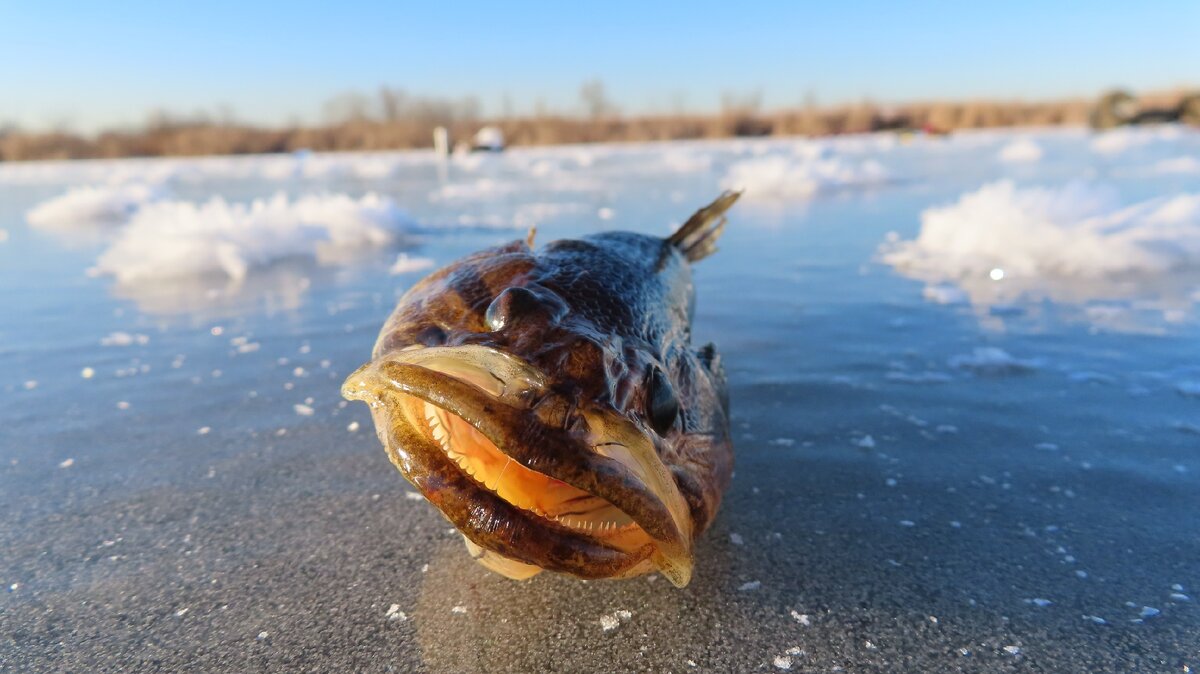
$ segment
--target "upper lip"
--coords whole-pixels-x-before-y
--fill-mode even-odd
[[[612,577],[648,558],[677,585],[687,584],[691,571],[691,540],[686,505],[668,472],[651,448],[652,457],[619,460],[599,453],[565,423],[546,424],[537,411],[555,392],[538,391],[540,399],[532,405],[512,405],[511,394],[499,397],[453,375],[411,361],[428,361],[434,347],[417,352],[400,352],[381,357],[350,375],[343,387],[345,397],[371,402],[377,427],[397,466],[465,535],[479,545],[524,562],[585,577]],[[561,527],[504,500],[467,477],[421,429],[392,420],[385,398],[399,394],[411,396],[444,408],[472,424],[510,458],[524,466],[606,500],[622,510],[654,540],[653,549],[628,552],[611,547],[599,539]],[[464,349],[490,349],[478,345]],[[386,432],[400,437],[383,437]]]

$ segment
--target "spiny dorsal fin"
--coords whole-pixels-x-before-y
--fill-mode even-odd
[[[727,222],[724,214],[737,200],[741,195],[741,191],[727,190],[711,203],[700,209],[693,215],[674,233],[665,240],[669,243],[675,245],[689,261],[697,261],[706,257],[716,251],[716,241],[722,232]]]

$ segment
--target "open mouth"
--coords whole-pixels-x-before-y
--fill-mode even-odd
[[[520,579],[545,568],[586,577],[624,577],[657,568],[678,585],[686,584],[691,573],[690,521],[681,495],[648,439],[626,421],[595,413],[577,412],[574,425],[561,416],[548,423],[538,408],[555,394],[548,393],[541,374],[518,359],[484,346],[418,348],[391,354],[361,368],[344,384],[343,395],[370,403],[377,429],[394,463],[462,532],[474,557],[490,569]]]
[[[606,538],[628,533],[640,533],[647,544],[649,540],[629,516],[608,501],[578,489],[564,482],[526,468],[498,449],[495,444],[476,428],[457,415],[426,401],[422,406],[430,435],[459,467],[484,487],[498,495],[507,502],[567,528]]]

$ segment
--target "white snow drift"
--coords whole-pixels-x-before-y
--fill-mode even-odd
[[[320,263],[355,250],[392,243],[411,223],[407,215],[389,199],[372,194],[356,199],[343,194],[292,198],[279,194],[269,199],[243,203],[230,203],[219,197],[200,203],[181,201],[159,201],[143,205],[98,260],[93,272],[113,276],[122,283],[220,273],[238,282],[253,268],[288,258],[310,258]]]
[[[1040,161],[1044,154],[1041,145],[1028,138],[1022,138],[1013,141],[1004,146],[998,154],[1000,160],[1007,163],[1034,163]]]
[[[1200,193],[1165,196],[1124,206],[1114,190],[1085,183],[1072,183],[1058,188],[1020,187],[1007,180],[984,185],[979,190],[962,195],[956,203],[925,210],[921,216],[921,231],[915,240],[890,242],[883,247],[883,260],[901,270],[923,278],[957,279],[992,276],[999,269],[1001,278],[1058,277],[1097,279],[1117,275],[1156,275],[1200,267]]]
[[[120,225],[126,222],[144,205],[162,197],[162,190],[142,182],[74,187],[63,194],[43,202],[31,209],[25,216],[32,226],[50,229],[62,229]]]
[[[729,167],[722,181],[722,186],[735,189],[745,189],[749,198],[808,198],[824,191],[879,184],[887,180],[888,174],[885,168],[876,160],[855,161],[838,156],[803,156],[768,155],[738,161]]]

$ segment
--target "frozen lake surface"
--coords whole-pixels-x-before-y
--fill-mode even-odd
[[[952,671],[1188,671],[1200,658],[1200,134],[1177,126],[1093,134],[1080,130],[1024,130],[908,138],[891,136],[562,147],[437,160],[427,152],[0,165],[0,550],[0,668],[16,671]],[[389,465],[364,407],[341,402],[340,380],[366,359],[382,322],[404,289],[432,267],[538,227],[538,242],[616,228],[665,234],[724,187],[746,187],[717,254],[697,265],[697,340],[717,343],[730,375],[737,468],[719,518],[698,546],[694,583],[680,591],[661,578],[586,583],[545,573],[523,584],[494,576],[467,558],[459,536]]]

